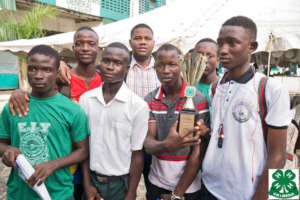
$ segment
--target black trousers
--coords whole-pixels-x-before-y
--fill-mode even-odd
[[[150,182],[149,181],[147,194],[146,196],[147,200],[155,200],[160,197],[161,194],[171,194],[172,192],[173,191],[166,190],[162,188],[160,188],[154,185]],[[200,200],[201,198],[201,194],[200,190],[194,193],[184,194],[184,196],[185,200]]]
[[[201,190],[201,200],[217,200],[217,198],[210,193],[207,189],[203,183],[202,181]]]

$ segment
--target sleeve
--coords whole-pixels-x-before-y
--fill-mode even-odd
[[[200,119],[202,119],[207,127],[210,127],[210,116],[209,107],[209,103],[207,99],[203,94],[200,98],[201,98],[200,102],[199,103],[195,105],[196,112],[196,116],[195,118],[197,122]]]
[[[267,114],[265,120],[267,125],[273,127],[277,127],[281,128],[286,127],[290,124],[291,120],[290,103],[290,98],[288,92],[281,84],[278,80],[273,79],[269,79],[266,86],[266,91],[265,95],[267,107]]]
[[[87,115],[87,113],[86,98],[84,93],[82,96],[81,94],[81,96],[78,103],[79,105],[85,112]]]
[[[148,128],[149,112],[149,108],[148,108],[146,103],[144,101],[143,103],[140,107],[139,105],[140,108],[136,113],[133,119],[132,124],[133,126],[131,138],[131,150],[133,151],[140,150],[143,148],[143,144],[146,136],[147,134]]]
[[[149,93],[144,99],[148,105],[149,111],[149,118],[148,122],[156,122],[156,119],[154,113],[152,112],[152,108],[151,103],[153,98],[152,97],[152,93]]]
[[[74,114],[73,120],[71,126],[71,131],[72,141],[75,142],[79,142],[86,138],[90,133],[90,131],[88,123],[88,119],[86,113],[82,110],[84,109],[79,108],[77,112],[75,113]]]
[[[9,139],[11,138],[10,133],[10,114],[8,106],[8,104],[6,104],[1,114],[0,119],[0,139]]]

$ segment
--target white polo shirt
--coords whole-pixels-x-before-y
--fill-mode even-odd
[[[212,108],[212,128],[211,137],[203,163],[202,179],[205,186],[217,199],[224,200],[250,200],[256,189],[257,184],[262,173],[267,159],[267,151],[261,122],[259,114],[258,97],[258,87],[260,79],[265,75],[258,73],[254,73],[250,70],[238,81],[230,81],[223,83],[218,83],[214,97],[211,96]],[[284,127],[288,126],[291,120],[290,109],[290,99],[287,90],[281,87],[281,83],[270,77],[265,88],[265,96],[267,107],[267,115],[265,119],[268,126],[279,127]],[[222,148],[218,148],[219,127],[223,120],[224,127],[224,138]]]
[[[132,151],[141,150],[147,133],[148,128],[149,108],[145,101],[129,90],[125,83],[123,84],[113,99],[109,103],[105,103],[103,96],[102,86],[87,92],[82,95],[79,101],[80,105],[87,114],[89,122],[89,126],[91,131],[89,143],[90,143],[90,168],[91,170],[104,175],[112,176],[119,176],[129,173]]]

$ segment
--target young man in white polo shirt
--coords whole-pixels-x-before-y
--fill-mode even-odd
[[[265,88],[265,98],[267,113],[264,119],[267,125],[267,139],[265,139],[263,130],[262,121],[259,114],[259,100],[258,88],[259,82],[264,75],[256,72],[250,65],[251,53],[255,51],[257,47],[256,36],[257,32],[255,23],[251,19],[241,16],[237,16],[227,20],[222,26],[217,41],[219,49],[218,52],[221,63],[228,71],[218,83],[216,87],[214,95],[211,95],[212,111],[212,128],[211,137],[203,163],[202,171],[203,187],[203,200],[214,200],[218,199],[223,200],[266,200],[268,197],[268,169],[273,168],[283,168],[285,161],[286,138],[287,128],[291,120],[289,109],[290,99],[287,91],[281,87],[280,83],[270,77]]]
[[[123,200],[134,200],[136,196],[136,190],[139,182],[143,167],[143,154],[142,152],[143,144],[147,131],[147,124],[149,116],[149,111],[146,102],[129,89],[123,81],[129,65],[129,52],[126,46],[120,43],[112,43],[105,48],[102,57],[102,61],[100,66],[103,83],[100,87],[85,93],[80,99],[79,104],[86,112],[88,116],[91,131],[90,140],[90,159],[83,164],[84,184],[87,199]]]

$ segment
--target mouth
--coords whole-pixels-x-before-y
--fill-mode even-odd
[[[89,54],[80,54],[79,57],[82,58],[91,58],[93,56]]]
[[[46,86],[46,83],[32,83],[32,86],[38,88],[42,88]]]
[[[147,48],[145,47],[141,47],[137,49],[139,52],[146,52],[147,50]]]
[[[103,73],[101,74],[103,78],[108,79],[112,79],[113,77],[113,75],[111,74]]]
[[[225,57],[224,59],[224,57],[222,58],[221,56],[220,61],[222,63],[229,63],[230,61],[230,59]]]
[[[168,82],[172,80],[172,78],[170,77],[163,77],[161,78],[162,82]]]

